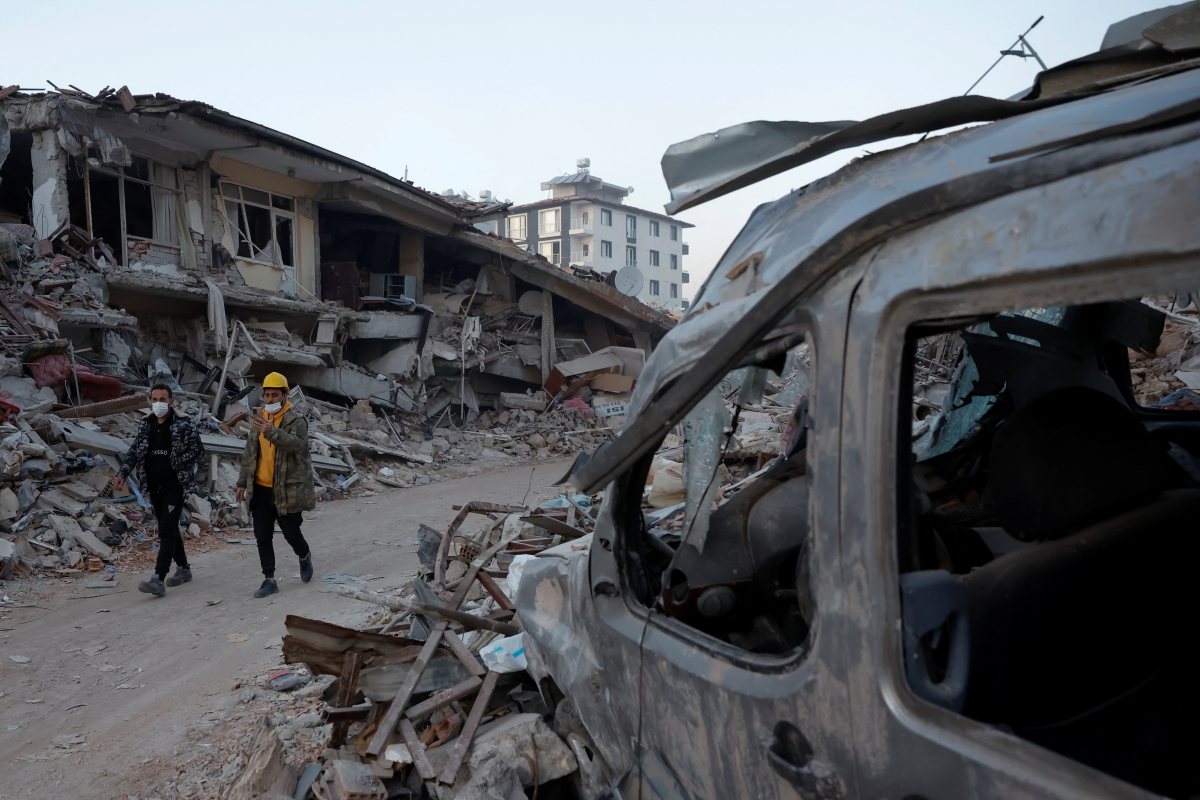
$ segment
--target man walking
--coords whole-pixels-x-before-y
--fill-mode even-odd
[[[155,384],[150,393],[152,414],[145,419],[113,482],[114,490],[122,490],[130,473],[136,471],[139,484],[148,491],[157,522],[160,542],[155,572],[150,579],[139,584],[139,591],[161,597],[165,595],[165,586],[176,587],[193,579],[185,553],[179,523],[186,493],[198,491],[194,479],[195,467],[205,453],[195,421],[173,412],[173,391],[165,384]],[[177,566],[175,575],[166,578],[173,559]]]
[[[301,532],[302,512],[315,507],[311,458],[308,443],[307,418],[290,410],[293,406],[286,399],[289,388],[286,377],[273,371],[263,381],[263,410],[250,418],[254,430],[243,453],[241,470],[237,485],[237,501],[247,500],[252,519],[264,580],[253,596],[263,598],[279,591],[275,578],[274,527],[277,520],[285,539],[299,558],[302,582],[308,582],[313,574],[311,551]]]

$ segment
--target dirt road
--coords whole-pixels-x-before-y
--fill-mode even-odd
[[[135,590],[143,575],[122,574],[116,593],[83,589],[83,581],[39,602],[40,607],[7,611],[0,625],[0,650],[0,798],[128,798],[146,785],[148,764],[162,770],[183,763],[205,743],[186,736],[190,724],[210,710],[228,707],[235,679],[254,679],[279,662],[285,615],[298,614],[342,624],[362,622],[366,605],[331,593],[319,577],[335,573],[383,576],[370,583],[372,590],[400,586],[417,571],[416,540],[419,521],[444,530],[455,514],[450,504],[476,500],[519,503],[529,487],[529,504],[559,493],[550,483],[564,475],[568,460],[551,460],[492,469],[480,475],[380,494],[373,498],[320,504],[303,528],[313,550],[316,576],[307,586],[299,581],[295,559],[281,536],[275,537],[280,593],[264,600],[251,597],[261,580],[256,550],[252,545],[235,545],[191,558],[195,580],[157,600]],[[29,663],[17,663],[12,656],[29,658]]]

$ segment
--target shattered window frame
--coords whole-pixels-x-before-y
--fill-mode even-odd
[[[507,234],[508,238],[516,240],[518,239],[523,240],[528,237],[528,214],[518,214],[507,217]]]
[[[145,163],[147,178],[142,178],[132,171],[134,167],[94,167],[88,164],[85,168],[90,172],[115,177],[118,182],[121,233],[125,240],[120,247],[123,253],[127,251],[129,241],[144,242],[177,250],[181,248],[179,223],[176,218],[183,195],[182,178],[179,166],[133,153],[130,158]],[[130,233],[128,215],[128,183],[149,187],[151,195],[151,236],[147,237]],[[158,202],[158,193],[168,193],[174,199],[175,213],[169,220],[159,219]],[[168,186],[154,179],[160,171],[167,171],[174,175],[176,187]],[[173,238],[165,238],[155,235],[163,232],[175,234]],[[90,207],[92,201],[90,193],[86,199]]]
[[[733,569],[726,577],[742,586],[741,561],[726,550],[730,528],[705,551],[710,515],[726,505],[759,476],[775,482],[761,485],[769,492],[802,480],[804,497],[811,491],[816,450],[808,424],[816,401],[811,392],[817,357],[812,320],[797,320],[777,329],[758,343],[790,340],[789,350],[755,366],[743,367],[728,363],[726,377],[664,435],[653,450],[616,481],[613,498],[614,550],[627,608],[639,617],[649,611],[648,623],[667,636],[738,667],[754,671],[796,670],[808,661],[819,617],[810,570],[816,539],[812,500],[804,500],[803,523],[787,527],[781,540],[796,552],[772,551],[754,571],[769,580],[789,582],[795,590],[790,601],[765,613],[781,618],[800,616],[803,626],[788,628],[789,646],[782,650],[758,649],[743,632],[733,636],[686,614],[690,603],[675,596],[677,570],[688,570]],[[758,469],[753,461],[744,464],[751,474],[730,486],[725,456],[762,436],[749,411],[766,411],[789,420],[772,438],[778,437],[777,456]],[[666,541],[685,542],[694,555],[680,559],[667,556]],[[663,486],[654,467],[661,457],[681,465],[674,478],[668,469]],[[741,405],[738,430],[731,430],[731,401]],[[781,541],[769,526],[762,531],[764,544]],[[663,567],[650,556],[655,551],[668,560]],[[791,380],[778,385],[776,369]],[[651,536],[663,543],[656,546],[643,541]],[[787,508],[793,495],[783,496]],[[743,439],[743,427],[752,431]],[[648,501],[656,510],[647,513]],[[737,512],[749,514],[749,506]],[[649,500],[658,491],[658,501]]]
[[[297,267],[295,198],[229,181],[221,180],[220,185],[222,207],[221,211],[227,224],[234,227],[230,233],[234,238],[235,251],[234,256],[238,259],[293,270]],[[253,241],[250,231],[249,215],[245,213],[245,206],[267,212],[270,237],[266,246],[261,247]],[[280,220],[285,220],[290,228],[290,239],[285,250],[278,242],[280,226]],[[246,198],[245,190],[266,195],[266,202]],[[247,256],[241,254],[241,243],[246,242],[251,255]],[[238,190],[237,196],[227,195],[227,186]],[[235,207],[235,213],[231,215],[228,206],[231,202]],[[291,210],[276,204],[288,204]],[[247,227],[243,230],[241,226],[243,220]]]

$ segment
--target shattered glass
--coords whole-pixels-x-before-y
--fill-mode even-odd
[[[683,525],[686,540],[702,553],[709,526],[709,519],[719,487],[716,474],[720,464],[726,429],[732,420],[726,408],[719,384],[711,390],[692,410],[682,423],[684,439],[684,479],[686,503]]]

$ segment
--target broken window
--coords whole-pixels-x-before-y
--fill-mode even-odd
[[[268,263],[280,267],[295,267],[295,226],[294,199],[245,186],[222,181],[220,187],[227,224],[231,226],[231,233],[236,254],[240,258]]]
[[[1200,334],[1200,316],[1177,294],[986,314],[956,325],[934,322],[909,328],[898,423],[906,458],[900,459],[896,548],[902,604],[903,660],[909,686],[918,697],[1165,796],[1185,798],[1200,792],[1191,759],[1199,740],[1192,711],[1198,702],[1187,633],[1200,615],[1193,584],[1200,543],[1192,530],[1200,507],[1200,413],[1184,377]]]
[[[627,489],[617,496],[614,518],[622,517],[621,505],[637,503],[638,511],[622,518],[641,520],[639,528],[628,533],[624,542],[632,592],[638,600],[706,635],[746,651],[790,658],[804,650],[813,621],[814,607],[808,585],[808,385],[813,356],[800,331],[772,339],[776,347],[759,362],[730,371],[673,429]]]
[[[527,225],[528,215],[522,214],[509,217],[507,221],[508,238],[520,240],[527,238]]]
[[[653,296],[658,296],[660,293],[660,286],[658,280],[649,280],[649,294]]]

